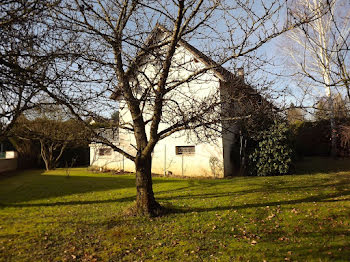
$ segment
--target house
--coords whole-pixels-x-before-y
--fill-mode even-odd
[[[169,77],[169,84],[175,85],[179,83],[176,88],[176,92],[167,98],[164,114],[160,126],[163,130],[170,126],[181,113],[187,110],[194,110],[207,102],[215,103],[219,106],[216,111],[205,116],[216,120],[221,119],[218,129],[220,136],[213,140],[198,139],[198,134],[183,131],[175,133],[159,141],[153,150],[152,167],[152,173],[168,175],[192,177],[198,176],[213,177],[221,177],[232,176],[238,172],[232,157],[232,148],[235,144],[239,135],[239,129],[235,123],[235,118],[243,108],[238,105],[244,103],[246,107],[251,103],[253,107],[262,103],[262,99],[255,89],[244,83],[244,73],[242,69],[235,74],[231,73],[185,41],[180,40],[176,48]],[[102,169],[115,169],[133,172],[135,168],[134,163],[125,157],[100,143],[91,143],[90,148],[90,166]],[[115,93],[112,97],[119,101],[119,114],[120,126],[118,134],[112,142],[116,145],[132,155],[136,155],[134,134],[127,127],[132,119],[125,102],[119,94]],[[142,74],[135,76],[135,86],[140,89],[152,79],[157,79],[157,61],[162,55],[160,50],[158,53],[149,56],[142,67]],[[169,32],[162,26],[157,26],[150,36],[149,43],[163,41],[169,36]],[[181,81],[192,77],[190,81]],[[193,72],[202,72],[197,75]]]

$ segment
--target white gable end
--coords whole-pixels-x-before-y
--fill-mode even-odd
[[[208,64],[180,41],[174,54],[166,88],[173,88],[164,98],[162,116],[158,132],[162,131],[179,122],[185,117],[191,116],[191,112],[196,113],[209,104],[220,104],[220,88],[222,77],[219,72],[214,69],[208,69]],[[179,131],[159,141],[153,150],[152,167],[153,173],[181,176],[206,176],[223,177],[223,150],[223,139],[219,138],[216,142],[200,142],[192,131]],[[135,97],[140,98],[144,92],[149,92],[151,99],[145,101],[143,105],[143,118],[147,124],[145,133],[149,135],[153,106],[152,97],[155,97],[156,84],[159,80],[161,65],[159,61],[165,48],[159,52],[158,57],[151,56],[146,59],[143,67],[139,68],[139,72],[132,82]],[[132,128],[133,120],[125,102],[121,99],[119,108],[120,124],[120,147],[131,155],[137,154],[135,148],[136,144],[133,132],[124,128]],[[135,167],[133,162],[125,158],[121,154],[114,152],[111,157],[94,158],[92,165],[99,166],[103,165],[109,168],[122,169],[128,171],[134,171]],[[206,114],[202,118],[220,119],[220,108]]]

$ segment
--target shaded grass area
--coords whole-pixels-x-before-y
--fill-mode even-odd
[[[32,170],[18,173],[14,176],[0,179],[0,261],[248,261],[348,261],[350,255],[350,172],[340,172],[318,173],[312,170],[312,161],[319,162],[317,158],[301,165],[310,171],[300,175],[277,177],[245,177],[218,180],[196,179],[154,178],[154,187],[156,198],[164,205],[171,208],[175,211],[163,217],[153,218],[127,217],[123,213],[134,204],[135,196],[135,178],[131,175],[92,174],[84,169],[71,169],[69,177],[64,169],[46,172]],[[340,163],[330,161],[336,165]]]
[[[346,171],[350,172],[350,160],[346,158],[342,159],[341,158],[335,159],[334,159],[327,157],[305,157],[305,158],[297,163],[296,168],[296,173],[299,174],[313,174],[318,173],[341,172],[346,172]]]

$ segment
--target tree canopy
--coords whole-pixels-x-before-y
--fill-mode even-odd
[[[232,65],[237,67],[240,61],[253,57],[256,50],[275,37],[289,30],[312,21],[322,14],[323,10],[306,13],[304,17],[288,23],[281,23],[281,11],[285,10],[287,1],[255,1],[155,0],[150,1],[128,0],[109,0],[40,1],[28,1],[24,9],[22,1],[7,1],[1,3],[1,15],[11,26],[6,28],[1,47],[1,67],[10,72],[0,76],[9,84],[1,86],[7,97],[14,97],[2,112],[2,132],[6,132],[20,113],[41,103],[55,102],[66,107],[74,117],[85,123],[86,117],[105,117],[106,112],[116,111],[117,103],[110,98],[121,98],[131,117],[127,122],[120,121],[119,128],[132,133],[136,142],[133,152],[125,150],[106,138],[95,133],[94,140],[109,146],[136,164],[137,213],[154,215],[160,213],[162,209],[155,199],[152,187],[151,169],[153,149],[160,140],[177,132],[195,132],[200,139],[207,138],[222,128],[221,104],[227,102],[222,99],[219,91],[199,97],[184,94],[183,89],[213,70],[221,71],[223,77],[219,79],[236,87],[240,85],[235,76],[224,69],[221,65]],[[190,42],[201,50],[203,60],[209,61],[205,57],[213,58],[200,68],[195,68],[183,77],[175,77],[175,73],[187,66],[176,60],[177,48]],[[19,29],[29,33],[23,42],[17,35],[10,34]],[[147,74],[147,66],[152,65],[152,74]],[[29,43],[31,39],[36,39],[35,44]],[[26,11],[24,16],[20,10]]]

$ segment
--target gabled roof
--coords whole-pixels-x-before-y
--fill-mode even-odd
[[[197,59],[201,62],[208,68],[210,68],[219,79],[226,82],[231,81],[237,79],[237,76],[236,76],[231,72],[226,69],[204,54],[196,48],[184,40],[180,39],[178,43],[180,45],[190,52]],[[157,24],[154,31],[151,33],[157,34],[158,32],[171,33],[168,29],[161,25]]]
[[[207,68],[211,70],[218,79],[226,83],[233,82],[237,88],[237,82],[239,85],[239,89],[245,93],[253,95],[261,96],[253,87],[245,83],[243,76],[238,76],[226,69],[222,66],[190,44],[184,40],[180,39],[178,44],[183,47],[188,51],[199,61],[204,64]],[[156,40],[160,33],[164,33],[171,34],[171,32],[163,26],[159,24],[157,24],[150,34],[145,43],[145,46],[151,46]],[[111,96],[111,99],[115,99],[120,95],[117,89]]]
[[[246,95],[250,96],[254,96],[258,99],[264,101],[270,105],[275,109],[279,109],[261,95],[257,90],[250,85],[245,83],[243,76],[236,75],[223,67],[216,62],[212,59],[204,54],[192,45],[184,40],[180,39],[178,43],[180,45],[190,52],[197,59],[201,62],[208,68],[213,71],[216,77],[217,77],[222,81],[226,83],[230,86],[230,83],[234,84],[235,89],[240,92]],[[172,33],[163,26],[158,23],[155,28],[152,32],[155,36],[159,32],[164,32],[170,34]],[[154,35],[152,38],[154,39]]]

